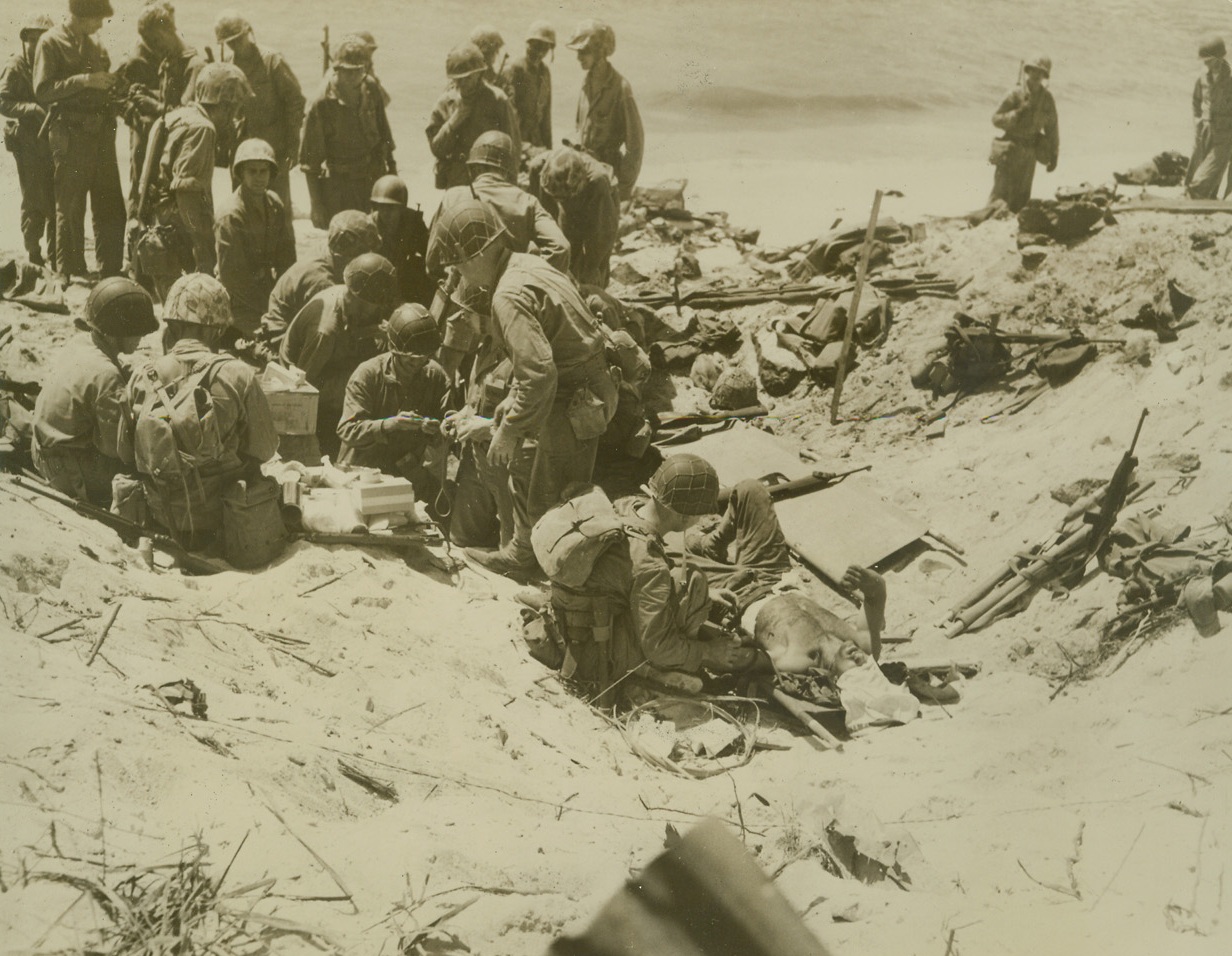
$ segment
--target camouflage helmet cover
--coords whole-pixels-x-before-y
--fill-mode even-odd
[[[201,273],[192,273],[181,277],[172,285],[164,303],[163,313],[166,320],[200,325],[210,327],[225,327],[231,322],[230,299],[225,287],[214,277]]]
[[[495,211],[486,203],[469,195],[444,205],[432,227],[428,260],[444,266],[451,266],[468,261],[477,256],[507,231]]]

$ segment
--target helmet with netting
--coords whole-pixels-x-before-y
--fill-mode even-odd
[[[468,166],[485,166],[498,170],[509,182],[515,182],[517,177],[512,138],[507,134],[498,130],[490,130],[479,135],[472,144],[466,161]]]
[[[388,259],[374,252],[368,252],[358,256],[347,265],[344,271],[344,283],[351,293],[366,302],[375,305],[387,305],[394,301],[398,290],[396,271]]]
[[[656,501],[679,514],[691,516],[712,514],[718,511],[719,478],[712,464],[699,456],[687,453],[674,455],[666,459],[651,477],[648,487],[651,495]]]
[[[443,206],[432,228],[428,260],[436,262],[443,266],[453,266],[467,261],[477,256],[506,233],[505,227],[491,206],[476,198],[467,196]]]
[[[163,306],[163,316],[168,321],[189,323],[210,327],[226,327],[231,322],[231,308],[229,296],[224,286],[212,276],[202,273],[192,273],[181,277],[171,286]]]
[[[399,306],[386,322],[386,332],[391,352],[423,356],[433,355],[440,349],[442,342],[439,329],[435,321],[424,307],[416,302]]]

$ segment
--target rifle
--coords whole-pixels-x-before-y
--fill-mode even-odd
[[[133,522],[87,503],[75,500],[60,494],[41,483],[15,476],[12,481],[19,487],[45,497],[73,510],[81,516],[98,521],[112,529],[123,538],[149,538],[155,547],[171,557],[187,570],[196,574],[212,574],[233,570],[226,562],[195,554],[186,549],[167,535],[155,533]]]
[[[323,38],[320,44],[323,52],[323,61],[322,70],[323,74],[329,71],[331,64],[330,41],[330,34],[329,25],[323,26]]]
[[[769,414],[768,410],[763,406],[755,405],[723,412],[709,414],[705,413],[682,415],[670,418],[657,420],[656,428],[660,430],[670,430],[692,426],[718,424],[732,420],[744,420],[763,417]]]
[[[1149,412],[1147,408],[1143,408],[1129,448],[1124,454],[1108,484],[1101,507],[1095,515],[1083,516],[1092,528],[1088,545],[1090,555],[1099,553],[1125,501],[1132,474],[1138,463],[1134,454],[1144,422]]]
[[[830,472],[818,470],[799,478],[790,480],[780,473],[774,473],[764,476],[760,479],[767,487],[772,501],[778,501],[806,494],[812,491],[826,488],[853,474],[871,470],[872,465],[866,465],[840,472]],[[719,503],[722,508],[732,493],[728,487],[720,491]]]

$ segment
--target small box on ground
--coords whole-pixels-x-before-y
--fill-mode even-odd
[[[370,481],[357,484],[352,487],[356,507],[361,515],[368,516],[399,512],[407,512],[414,513],[415,501],[412,483],[404,478],[386,477],[379,481]]]
[[[310,435],[316,432],[319,397],[318,389],[305,380],[301,371],[297,369],[287,369],[271,361],[258,379],[270,407],[276,431],[281,435]]]

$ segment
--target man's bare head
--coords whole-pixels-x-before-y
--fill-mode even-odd
[[[754,626],[754,639],[768,654],[779,672],[796,673],[815,668],[831,673],[845,658],[845,645],[858,649],[855,628],[811,599],[799,594],[780,594],[769,599],[758,612]]]

